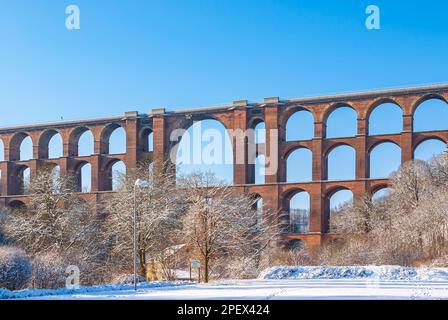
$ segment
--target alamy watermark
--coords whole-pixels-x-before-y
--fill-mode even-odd
[[[79,30],[80,28],[80,10],[78,6],[76,5],[69,5],[68,7],[67,5],[65,12],[68,16],[66,18],[65,25],[67,30]]]

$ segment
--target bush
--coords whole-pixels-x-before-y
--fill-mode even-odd
[[[134,275],[132,274],[120,274],[122,275],[117,275],[113,277],[112,282],[114,284],[133,284],[134,282]],[[146,279],[143,277],[139,275],[137,275],[137,283],[141,283],[146,282]]]
[[[32,263],[32,267],[33,271],[30,283],[32,288],[47,289],[55,289],[64,287],[66,281],[65,270],[68,265],[60,256],[54,253],[47,253],[49,254],[40,255],[33,259]]]
[[[29,260],[24,251],[13,247],[0,247],[0,288],[4,288],[10,290],[18,290],[24,288],[28,282],[31,276],[32,270],[30,265]]]

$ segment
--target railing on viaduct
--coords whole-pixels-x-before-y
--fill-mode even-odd
[[[128,169],[134,167],[142,160],[165,159],[172,145],[170,134],[176,129],[190,127],[194,122],[207,119],[219,120],[227,129],[251,129],[262,120],[266,124],[265,154],[270,157],[271,129],[278,129],[278,171],[265,177],[265,184],[253,185],[253,165],[237,163],[233,164],[234,186],[244,192],[258,195],[263,198],[264,207],[277,212],[289,210],[289,201],[296,192],[305,191],[310,195],[309,225],[305,229],[307,234],[289,233],[286,238],[304,240],[310,245],[319,245],[326,236],[329,223],[329,199],[337,191],[347,189],[353,192],[355,200],[365,194],[373,192],[388,185],[388,179],[369,179],[369,152],[378,144],[387,141],[400,146],[402,153],[402,163],[413,159],[414,149],[423,141],[433,137],[448,143],[448,131],[413,132],[413,114],[420,103],[433,98],[448,102],[448,85],[367,92],[352,94],[301,99],[283,100],[276,98],[266,98],[263,102],[251,104],[244,100],[235,102],[228,106],[169,112],[164,109],[154,109],[149,115],[130,111],[119,117],[60,122],[27,126],[0,128],[0,137],[4,146],[4,161],[0,161],[1,179],[0,205],[11,206],[27,202],[26,196],[22,194],[23,187],[22,170],[29,168],[32,176],[42,166],[49,163],[60,167],[61,174],[68,173],[78,174],[81,167],[88,162],[91,166],[91,197],[97,202],[105,192],[112,190],[111,167],[118,161],[123,161]],[[376,106],[389,102],[399,105],[403,112],[403,128],[402,133],[370,136],[368,132],[369,116]],[[356,179],[347,181],[328,181],[327,176],[327,157],[330,151],[339,145],[347,145],[356,149]],[[330,113],[341,106],[349,106],[357,112],[357,136],[345,138],[326,138],[326,121]],[[306,148],[312,151],[312,181],[301,183],[286,183],[286,159],[290,153],[299,148]],[[292,114],[300,110],[306,110],[312,113],[314,120],[314,138],[306,141],[286,141],[286,122]],[[109,140],[113,131],[121,126],[126,132],[126,154],[109,154]],[[78,156],[78,142],[81,135],[88,130],[92,132],[94,139],[94,153],[89,156]],[[56,159],[48,159],[48,145],[51,137],[59,133],[63,141],[63,156]],[[24,138],[30,136],[33,143],[33,159],[20,162],[20,146]],[[148,150],[148,136],[153,134],[153,150]],[[232,141],[235,155],[236,142]],[[239,152],[247,152],[247,147]]]

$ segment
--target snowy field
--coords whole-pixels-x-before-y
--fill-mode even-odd
[[[110,285],[90,287],[83,287],[77,290],[60,289],[56,290],[30,290],[14,291],[0,290],[0,299],[15,299],[96,300],[120,299],[127,300],[140,299],[163,300],[255,300],[332,299],[435,299],[448,299],[448,269],[420,269],[392,266],[368,267],[277,267],[266,270],[255,280],[232,280],[213,282],[209,284],[196,284],[185,282],[160,282],[140,283],[136,293],[131,285]]]
[[[123,299],[128,300],[132,299],[171,300],[182,299],[203,300],[208,299],[221,300],[233,300],[237,299],[248,300],[254,299],[261,300],[273,300],[278,299],[282,300],[301,299],[448,299],[448,281],[394,281],[386,280],[374,281],[368,280],[314,279],[312,280],[263,280],[229,281],[207,284],[193,284],[140,289],[136,292],[130,289],[118,290],[109,290],[48,296],[29,297],[26,299],[54,299],[58,300],[87,299]]]

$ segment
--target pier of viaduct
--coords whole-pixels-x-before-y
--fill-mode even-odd
[[[309,229],[306,234],[285,233],[287,239],[300,239],[312,246],[320,244],[327,236],[330,216],[329,199],[336,191],[347,189],[353,192],[355,200],[365,194],[374,192],[388,185],[388,179],[370,179],[369,174],[369,152],[378,144],[387,141],[398,145],[401,149],[402,163],[413,159],[414,149],[423,141],[434,138],[448,143],[448,131],[413,132],[413,113],[421,103],[429,99],[448,101],[448,86],[429,86],[414,88],[376,91],[310,98],[284,100],[277,98],[266,98],[263,102],[251,103],[245,100],[235,101],[232,105],[179,111],[168,111],[164,109],[153,109],[150,113],[127,112],[122,116],[97,119],[92,119],[0,128],[0,138],[4,147],[4,160],[0,162],[1,182],[0,205],[13,206],[28,202],[23,190],[23,171],[29,167],[32,176],[42,166],[49,163],[59,166],[62,174],[67,173],[79,174],[80,167],[88,162],[91,166],[91,190],[87,195],[97,202],[112,190],[111,167],[118,161],[123,161],[128,169],[134,167],[142,160],[165,159],[172,145],[169,140],[172,131],[179,128],[189,128],[194,122],[209,119],[219,120],[227,129],[249,129],[264,121],[267,136],[265,149],[268,154],[270,147],[270,129],[278,129],[278,159],[279,169],[275,174],[267,175],[263,184],[254,184],[253,164],[233,164],[233,185],[243,192],[259,195],[263,200],[264,207],[279,212],[289,210],[289,199],[300,190],[310,194],[310,208]],[[327,179],[327,156],[333,148],[346,144],[356,149],[356,176],[354,180],[332,181]],[[369,135],[369,116],[376,107],[387,102],[397,104],[402,110],[403,129],[401,133],[382,135]],[[326,138],[326,121],[331,112],[341,106],[349,106],[357,112],[357,136],[343,138]],[[291,152],[300,148],[309,149],[312,153],[312,181],[299,183],[286,183],[286,159]],[[285,128],[289,117],[299,110],[306,110],[312,113],[314,120],[314,138],[303,141],[287,141]],[[114,130],[121,127],[126,131],[126,152],[122,154],[109,154],[109,138]],[[94,153],[85,157],[78,154],[78,142],[81,135],[89,129],[94,137]],[[59,132],[63,141],[63,157],[49,160],[48,147],[50,139]],[[20,145],[25,137],[31,137],[33,144],[33,156],[31,160],[20,160]],[[148,138],[151,133],[153,140],[153,150],[148,149]]]

